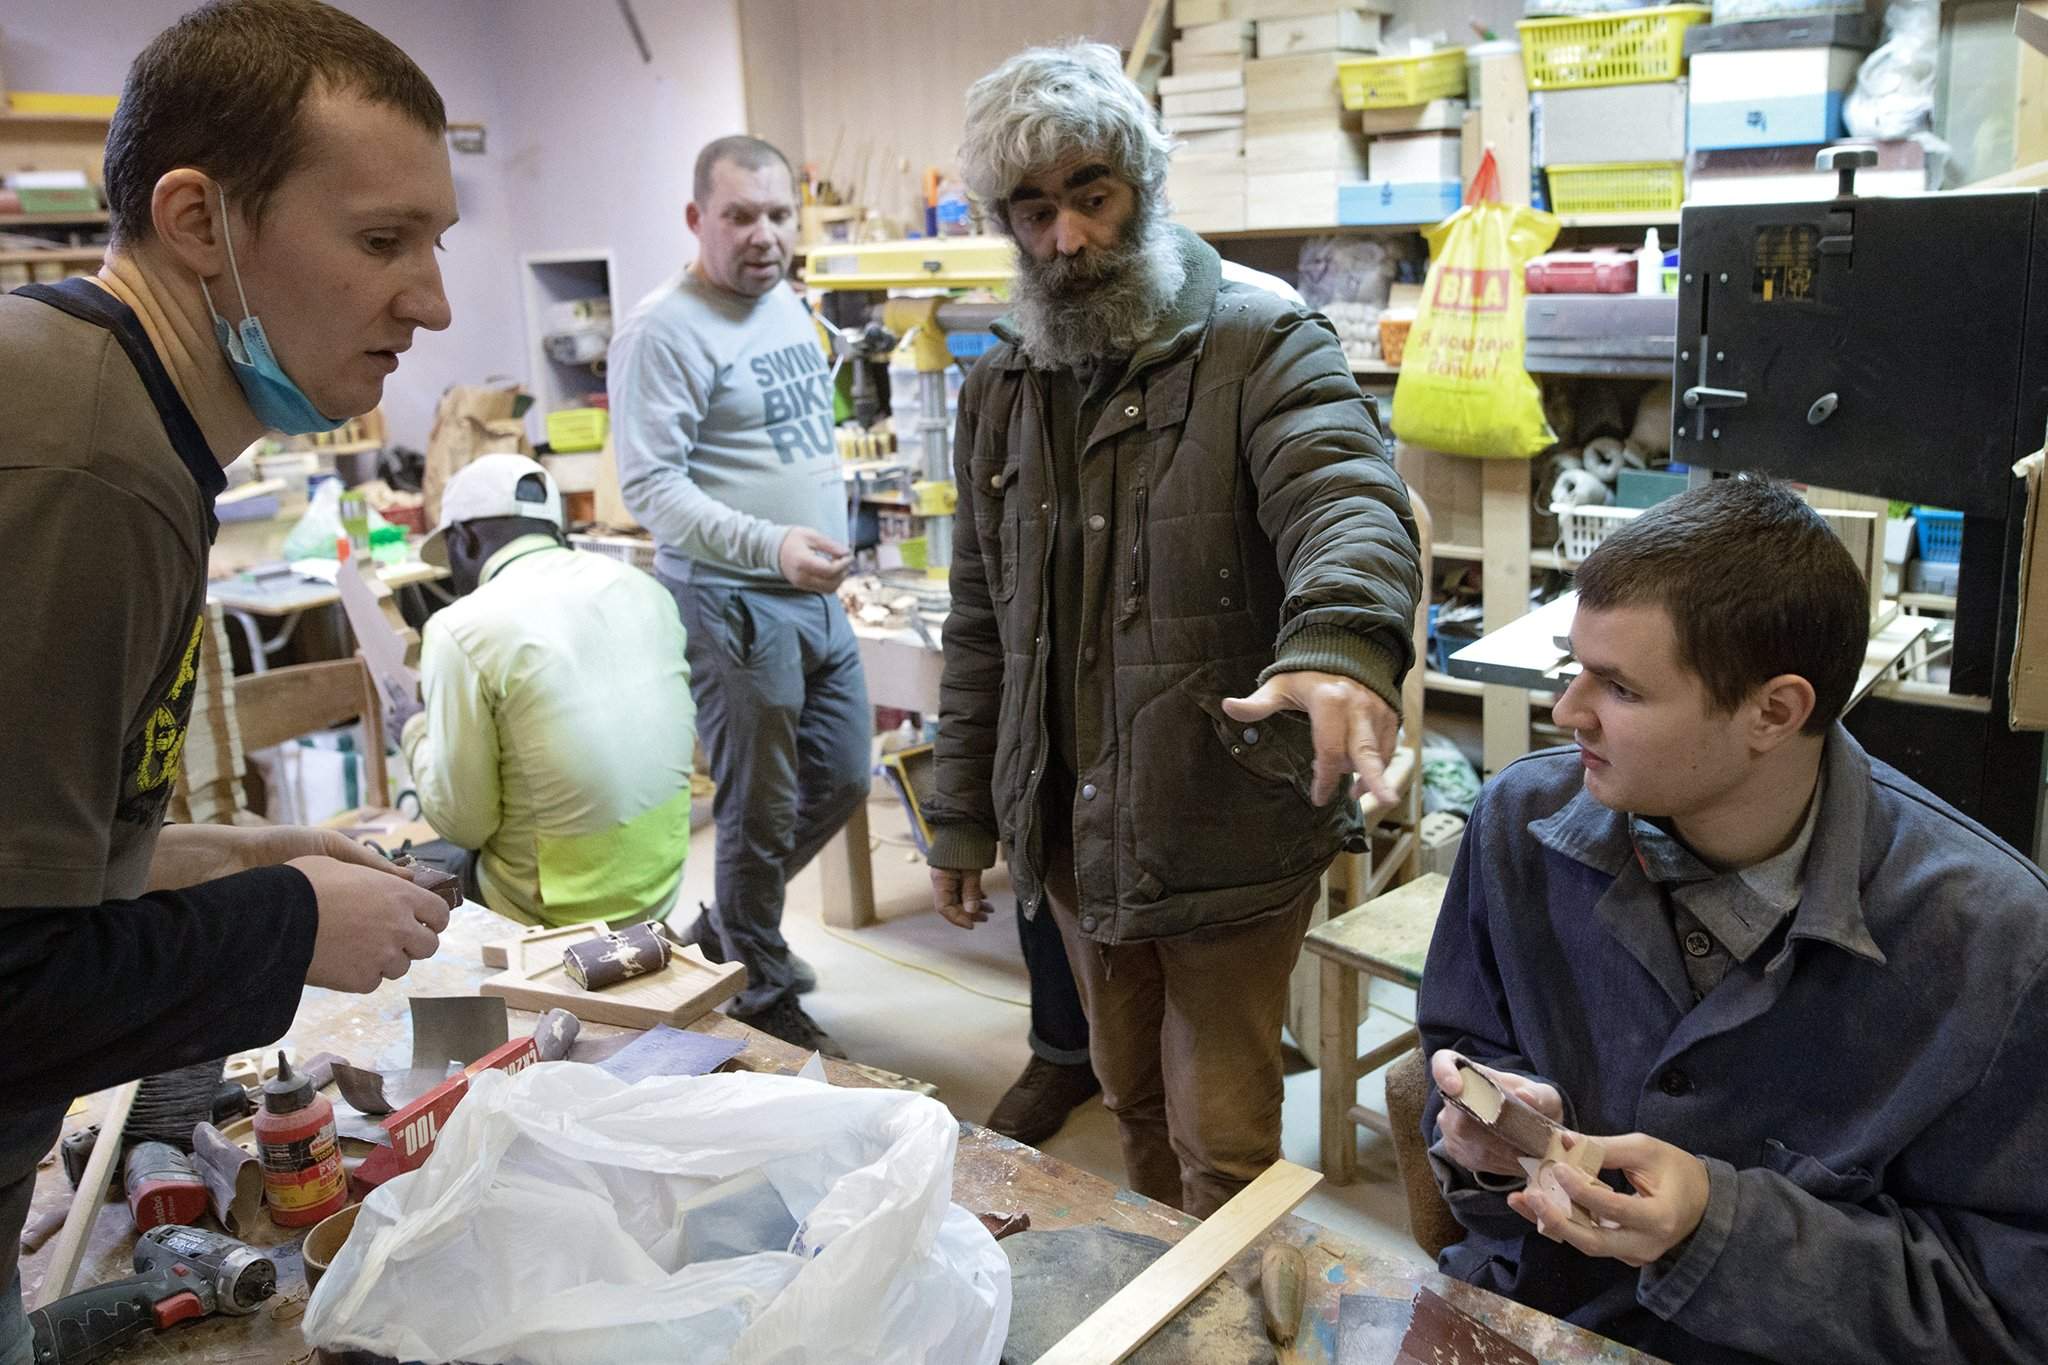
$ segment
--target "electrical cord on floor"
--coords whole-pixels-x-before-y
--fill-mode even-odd
[[[827,934],[839,941],[898,967],[928,975],[971,995],[998,1003],[1029,1009],[1029,1001],[1006,996],[973,987],[942,971],[883,952],[857,937],[841,931],[829,925],[821,925]],[[871,848],[883,844],[915,849],[915,843],[908,838],[870,833]]]

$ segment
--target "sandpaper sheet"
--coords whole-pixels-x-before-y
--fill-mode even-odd
[[[745,1048],[742,1041],[661,1025],[648,1030],[596,1065],[629,1084],[654,1076],[691,1076],[709,1074]]]

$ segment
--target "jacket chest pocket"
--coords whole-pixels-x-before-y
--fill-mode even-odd
[[[1016,592],[1025,500],[1018,490],[1021,465],[998,458],[976,457],[970,464],[970,477],[974,483],[973,502],[976,534],[981,548],[984,571],[991,597],[997,601],[1009,601]]]

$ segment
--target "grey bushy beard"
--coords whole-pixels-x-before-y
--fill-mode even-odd
[[[1185,281],[1186,267],[1177,236],[1152,204],[1141,200],[1112,247],[1040,262],[1020,248],[1011,317],[1023,350],[1033,363],[1045,368],[1066,368],[1112,356],[1128,356],[1152,336],[1173,305]]]

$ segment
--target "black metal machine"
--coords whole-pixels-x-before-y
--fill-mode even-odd
[[[1716,471],[1756,470],[1801,482],[1959,510],[1965,515],[1950,692],[1990,700],[1989,709],[1868,697],[1846,719],[1865,746],[2032,856],[2043,783],[2043,736],[2010,730],[2009,678],[2017,627],[2017,588],[2025,493],[2012,464],[2041,445],[2048,428],[2048,191],[2020,190],[1861,199],[1852,193],[1855,170],[1876,162],[1869,147],[1845,146],[1821,152],[1820,164],[1841,176],[1838,197],[1826,202],[1685,207],[1682,214],[1673,460]]]

